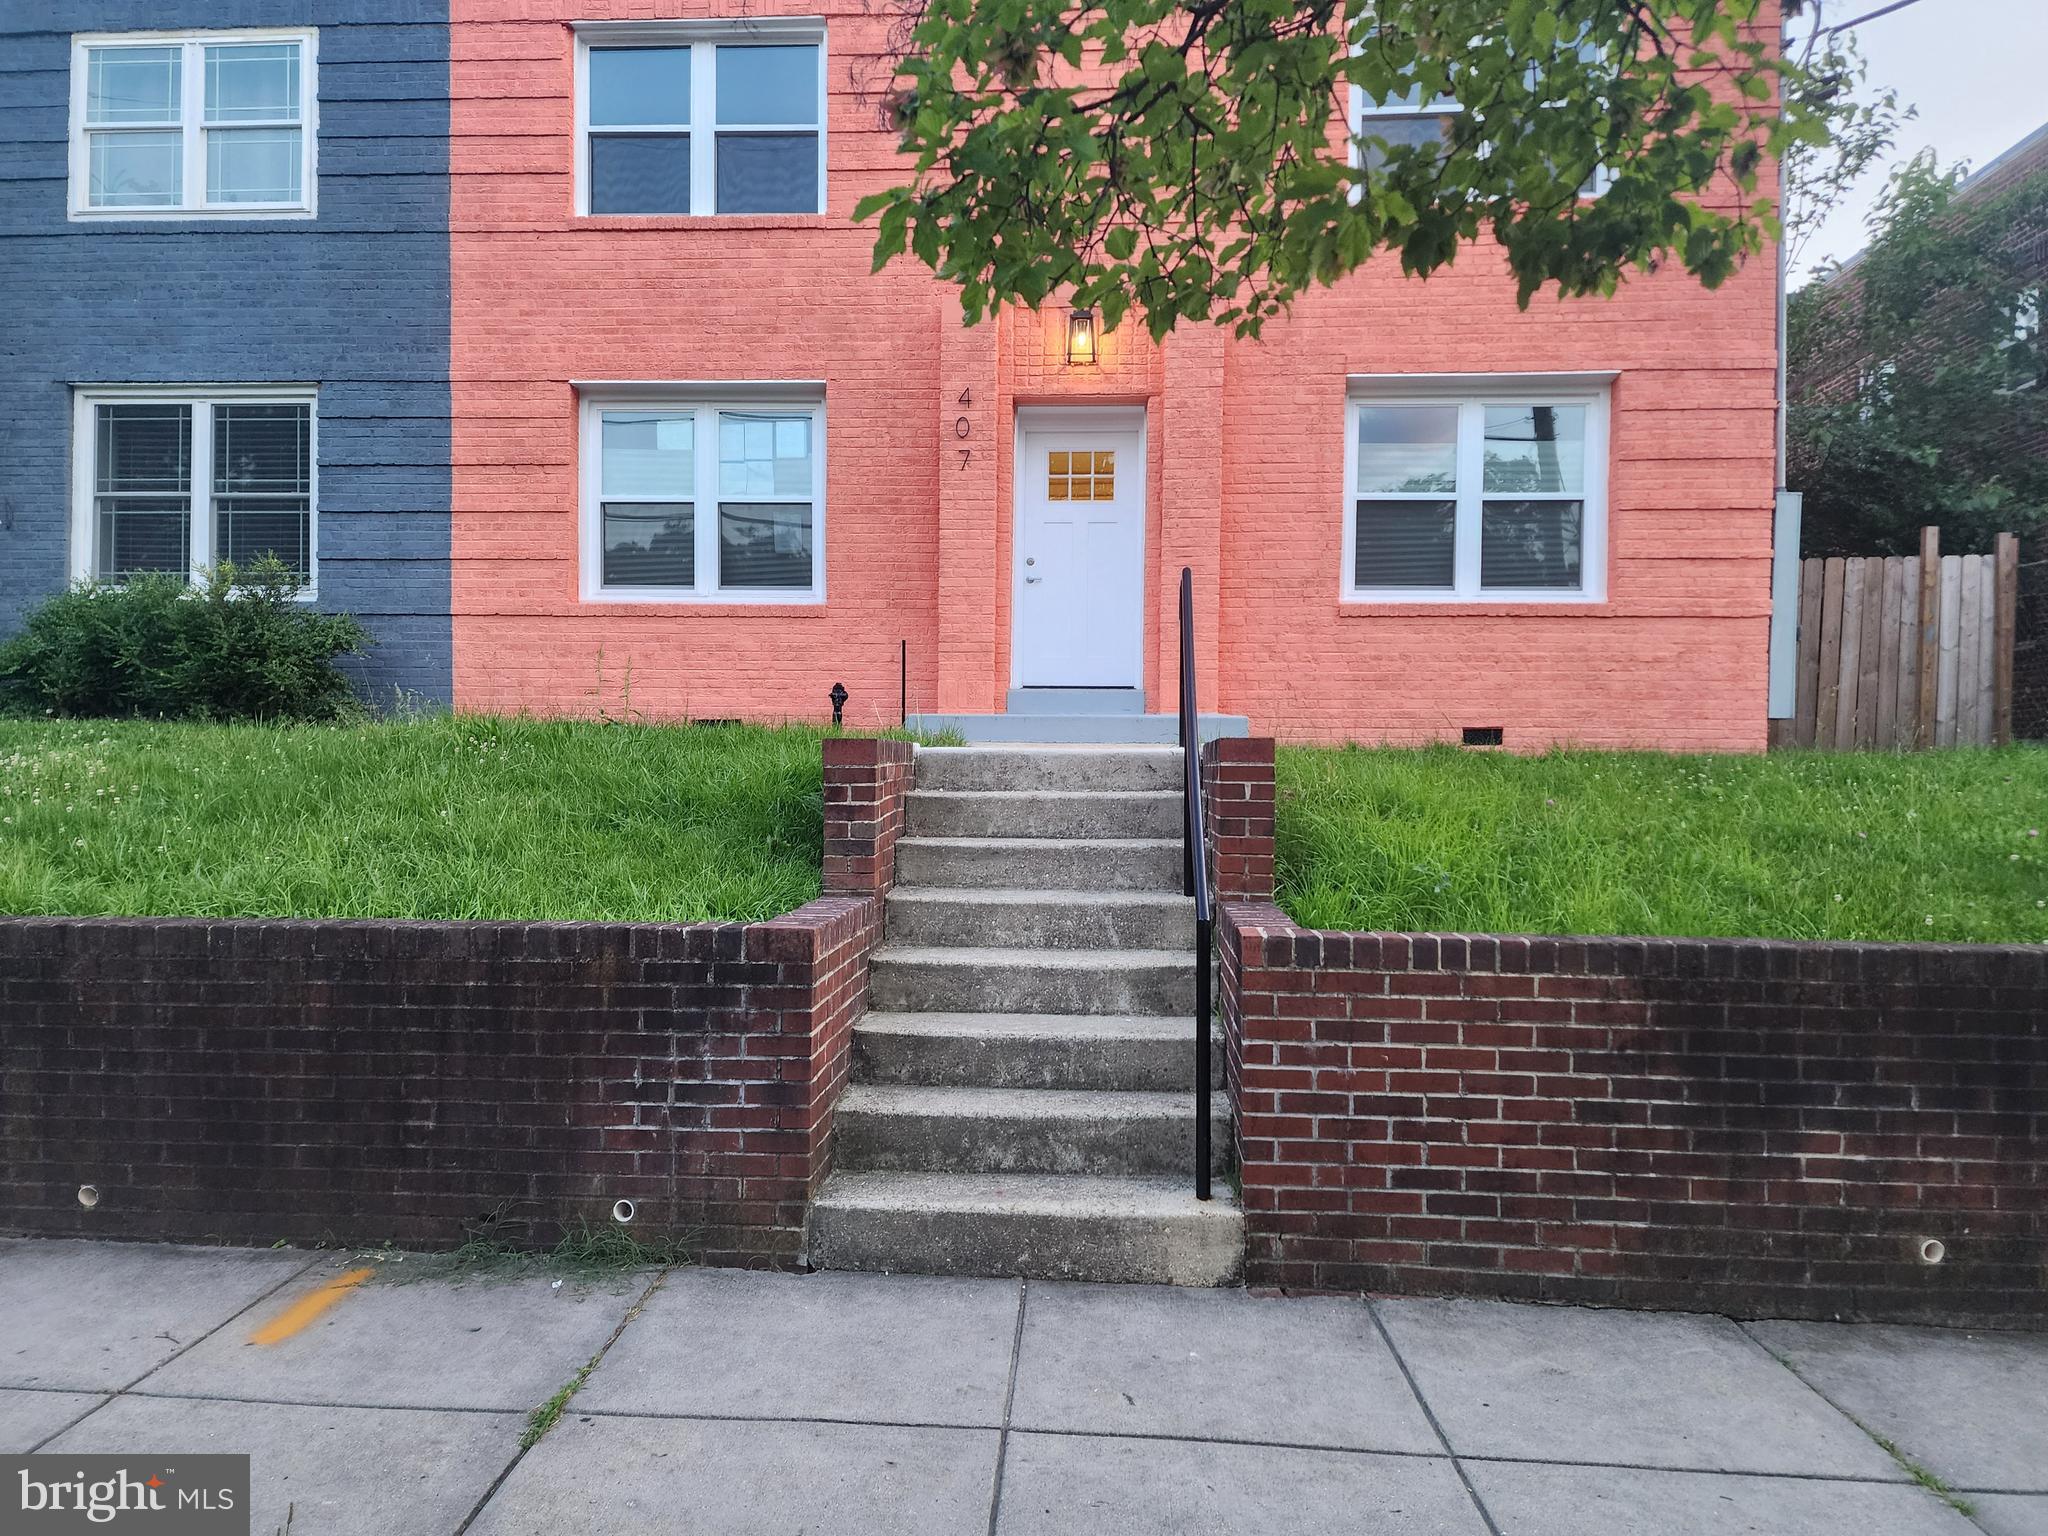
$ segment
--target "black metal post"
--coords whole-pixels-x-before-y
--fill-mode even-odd
[[[835,682],[829,694],[833,709],[833,725],[838,726],[843,724],[843,710],[849,694],[843,683]]]
[[[907,703],[907,638],[900,641],[899,672],[900,706],[900,724],[907,729],[908,716]]]
[[[1211,994],[1211,971],[1213,940],[1213,921],[1205,916],[1196,922],[1196,1045],[1195,1124],[1196,1198],[1205,1202],[1211,1198]]]

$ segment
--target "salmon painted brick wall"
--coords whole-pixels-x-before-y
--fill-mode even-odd
[[[826,718],[831,683],[845,682],[855,725],[894,723],[899,640],[909,641],[912,709],[1001,710],[1009,680],[1015,410],[1037,403],[1142,403],[1147,411],[1145,684],[1152,709],[1167,708],[1175,674],[1174,586],[1182,564],[1195,568],[1202,706],[1250,715],[1255,730],[1301,741],[1456,739],[1461,725],[1501,726],[1519,749],[1561,742],[1753,751],[1764,745],[1775,388],[1775,254],[1767,250],[1716,293],[1679,271],[1632,278],[1612,300],[1516,302],[1499,253],[1482,245],[1425,282],[1384,263],[1306,299],[1255,343],[1193,327],[1155,347],[1133,323],[1106,338],[1099,368],[1061,366],[1062,311],[1014,312],[965,330],[952,292],[909,264],[870,275],[871,228],[850,223],[852,204],[903,173],[880,114],[892,21],[844,0],[827,20],[827,208],[825,216],[575,219],[572,21],[743,15],[733,0],[457,0],[453,69],[454,687],[463,709],[641,713],[661,718]],[[1606,602],[1552,606],[1340,604],[1347,374],[1612,372]],[[826,407],[825,604],[812,606],[627,605],[579,599],[577,380],[824,380]]]
[[[936,687],[940,327],[947,295],[925,274],[901,268],[870,277],[872,228],[851,225],[852,204],[885,181],[895,152],[858,80],[889,78],[872,60],[888,31],[886,19],[828,6],[828,215],[578,219],[573,216],[573,21],[736,14],[732,6],[623,0],[460,0],[454,30],[452,191],[455,690],[461,709],[634,713],[660,718],[829,718],[832,683],[849,688],[848,721],[863,727],[896,723],[899,640],[909,640],[913,706],[931,707]],[[826,419],[825,605],[618,604],[578,600],[578,412],[573,380],[824,380]]]

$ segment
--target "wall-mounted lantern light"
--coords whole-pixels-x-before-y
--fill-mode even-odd
[[[1086,308],[1076,308],[1069,312],[1067,327],[1066,358],[1068,366],[1094,366],[1098,359],[1098,337],[1095,312]]]

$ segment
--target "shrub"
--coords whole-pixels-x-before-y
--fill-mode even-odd
[[[184,718],[206,720],[316,721],[353,713],[360,707],[335,658],[363,652],[372,642],[353,616],[315,612],[297,599],[299,578],[273,558],[241,569],[223,562],[195,585],[173,575],[145,575],[117,585],[86,583],[49,599],[31,611],[20,633],[0,646],[0,711],[23,715]]]

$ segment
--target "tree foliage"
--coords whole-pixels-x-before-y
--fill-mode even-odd
[[[1785,63],[1757,23],[1761,0],[916,0],[893,109],[912,168],[908,181],[863,200],[856,216],[877,218],[876,266],[906,251],[960,288],[970,322],[1008,300],[1035,306],[1057,295],[1099,309],[1108,327],[1135,311],[1159,337],[1181,320],[1224,322],[1249,335],[1313,285],[1330,283],[1382,251],[1397,253],[1406,272],[1424,275],[1453,260],[1460,246],[1489,234],[1506,254],[1523,304],[1547,284],[1566,295],[1609,294],[1627,270],[1675,260],[1712,287],[1778,233],[1765,156],[1826,135],[1819,116],[1793,98],[1775,106]],[[1398,143],[1370,118],[1357,155],[1340,110],[1354,88],[1373,103],[1447,99],[1440,143]],[[1580,195],[1597,171],[1612,182],[1598,198]]]
[[[1923,524],[1940,523],[1951,548],[1985,549],[1996,531],[2026,532],[2048,524],[2048,391],[2039,318],[2042,300],[2041,243],[2048,238],[2048,175],[2037,176],[1995,197],[1957,198],[1961,167],[1944,171],[1925,153],[1898,171],[1872,217],[1872,241],[1854,267],[1833,283],[1818,280],[1795,293],[1788,306],[1788,481],[1805,495],[1803,548],[1806,554],[1909,553]]]

